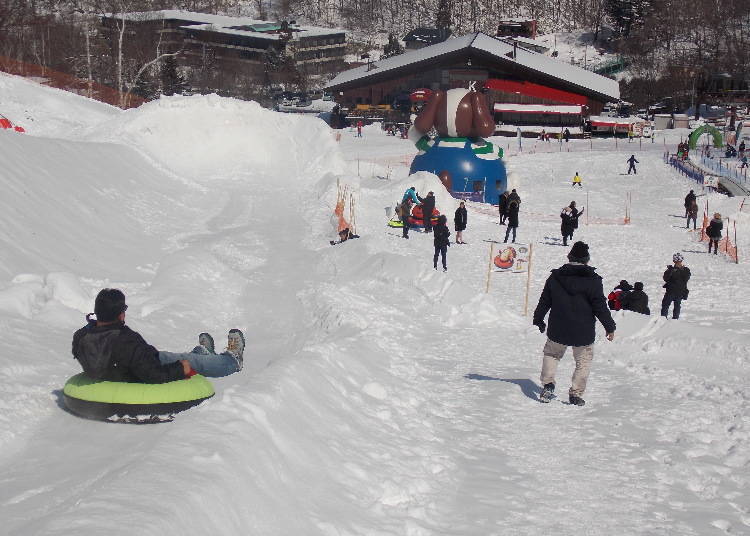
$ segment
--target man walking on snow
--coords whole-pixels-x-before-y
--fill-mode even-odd
[[[588,263],[590,259],[588,245],[579,241],[574,244],[568,255],[569,262],[561,267],[552,271],[545,284],[533,317],[533,323],[543,334],[547,328],[544,319],[548,311],[550,312],[548,338],[543,350],[543,364],[541,374],[541,381],[543,388],[540,398],[540,402],[549,402],[553,396],[555,385],[555,374],[560,360],[569,346],[573,346],[573,356],[576,362],[569,394],[569,402],[574,405],[582,406],[586,403],[581,397],[585,390],[593,356],[593,344],[595,340],[595,319],[599,320],[605,328],[608,340],[613,340],[616,326],[609,311],[603,291],[602,279]]]
[[[631,171],[635,174],[637,174],[637,170],[636,169],[635,164],[640,162],[634,157],[636,156],[632,155],[631,156],[627,161],[629,165],[628,172],[630,175]]]

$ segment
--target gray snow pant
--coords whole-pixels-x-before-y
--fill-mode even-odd
[[[576,364],[572,377],[572,384],[569,390],[569,395],[574,396],[581,396],[585,390],[593,356],[593,344],[586,346],[573,346],[573,356]],[[541,374],[541,381],[542,385],[549,383],[555,383],[555,375],[559,362],[568,347],[565,345],[557,343],[548,338],[543,350],[543,364]]]

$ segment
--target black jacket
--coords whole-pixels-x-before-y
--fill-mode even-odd
[[[574,229],[578,228],[579,217],[582,215],[585,208],[580,211],[579,212],[577,208],[572,208],[572,224]]]
[[[634,165],[635,163],[639,163],[639,161],[633,156],[631,156],[627,161],[630,165]]]
[[[72,344],[72,353],[82,366],[86,374],[93,379],[123,382],[137,382],[153,384],[185,379],[183,367],[180,362],[161,365],[156,348],[147,344],[143,338],[123,323],[119,323],[97,327],[93,322],[75,332]]]
[[[511,201],[516,201],[520,206],[521,200],[521,199],[517,192],[511,192],[508,197],[507,202],[508,206],[509,205]]]
[[[720,219],[712,219],[707,227],[706,232],[707,236],[713,239],[719,239],[722,237],[723,223]]]
[[[643,290],[634,290],[629,292],[623,304],[623,309],[632,311],[647,315],[650,315],[650,310],[648,306],[648,297]]]
[[[435,207],[436,198],[429,195],[423,198],[419,195],[418,198],[422,205],[423,214],[427,215],[432,216],[433,210]]]
[[[507,208],[509,193],[506,191],[500,196],[499,201],[498,207],[500,215],[501,214],[505,214]]]
[[[610,314],[603,291],[602,278],[596,273],[594,268],[586,265],[568,264],[552,271],[546,282],[534,314],[533,323],[538,326],[543,325],[546,314],[550,311],[547,335],[552,341],[569,346],[586,346],[595,342],[595,318],[601,322],[607,333],[615,332],[616,325]]]
[[[451,233],[446,225],[438,223],[433,227],[434,245],[437,247],[444,246],[448,246],[450,242],[449,237]]]
[[[663,275],[663,279],[665,283],[663,286],[668,294],[672,295],[680,299],[685,299],[688,293],[687,282],[689,281],[691,274],[689,268],[684,266],[679,268],[669,265]]]
[[[454,217],[455,229],[457,231],[462,231],[466,229],[467,223],[467,209],[460,207],[456,209]]]
[[[693,193],[688,193],[685,198],[684,205],[685,207],[689,207],[692,203],[693,200],[694,202],[697,198],[695,194]]]
[[[518,203],[514,202],[509,202],[507,210],[507,217],[508,215],[507,225],[510,227],[519,227],[519,217],[518,219],[519,211],[519,207]]]

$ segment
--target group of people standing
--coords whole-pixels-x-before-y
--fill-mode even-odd
[[[584,212],[585,208],[579,211],[576,207],[576,201],[571,201],[569,205],[563,208],[560,214],[561,222],[561,233],[563,240],[563,246],[567,246],[567,240],[572,239],[574,231],[578,228],[578,222],[579,218]]]
[[[444,271],[447,271],[447,249],[450,245],[450,231],[447,225],[447,218],[444,214],[438,216],[435,225],[432,224],[432,216],[435,210],[436,199],[433,191],[428,192],[427,196],[423,197],[418,194],[415,187],[413,185],[405,191],[401,201],[396,207],[396,211],[402,224],[402,237],[408,239],[413,206],[419,206],[422,212],[422,219],[425,233],[432,233],[434,245],[433,267],[437,270],[439,258]],[[454,221],[457,244],[464,244],[462,233],[467,228],[468,216],[464,201],[461,201],[454,215]]]
[[[516,190],[512,188],[511,192],[505,191],[500,197],[498,205],[500,220],[500,225],[507,225],[504,241],[506,244],[512,231],[512,242],[515,243],[517,229],[519,225],[519,214],[521,199]]]
[[[539,397],[540,402],[548,402],[554,397],[556,369],[568,346],[572,347],[575,366],[568,395],[570,405],[584,406],[585,402],[582,396],[585,391],[593,357],[593,346],[595,339],[595,324],[597,320],[605,327],[607,341],[613,341],[616,325],[609,310],[625,309],[649,315],[648,298],[643,289],[643,283],[637,282],[632,288],[626,280],[622,280],[612,293],[605,299],[602,284],[602,279],[589,264],[589,246],[578,240],[567,255],[568,263],[552,271],[546,281],[533,316],[533,325],[548,336],[543,349],[543,360],[540,380],[543,387]],[[687,285],[691,275],[689,268],[684,265],[682,253],[675,253],[663,276],[665,292],[662,302],[661,315],[666,317],[673,305],[673,319],[679,319],[682,301],[687,299],[689,292]],[[549,312],[548,324],[544,321]]]

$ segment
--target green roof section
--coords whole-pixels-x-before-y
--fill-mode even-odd
[[[259,24],[236,26],[229,27],[234,30],[257,32],[268,32],[281,30],[281,24],[277,23],[263,23]]]

